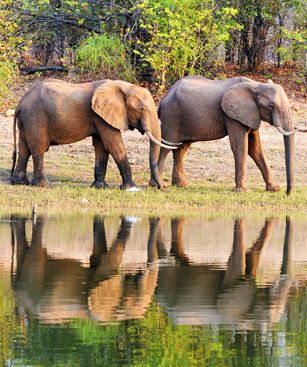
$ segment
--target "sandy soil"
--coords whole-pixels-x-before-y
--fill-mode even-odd
[[[220,183],[233,183],[234,171],[233,155],[230,149],[228,136],[220,140],[209,142],[202,142],[193,144],[190,150],[186,155],[185,162],[186,176],[187,182],[199,182],[210,181]],[[283,138],[274,128],[263,122],[260,131],[261,138],[266,154],[274,173],[276,181],[285,187],[285,179],[284,156]],[[142,172],[148,172],[148,151],[149,145],[146,137],[136,132],[127,131],[123,135],[130,162],[135,173]],[[63,152],[68,153],[73,162],[75,156],[79,156],[89,157],[93,160],[94,153],[90,137],[80,142],[64,146],[51,147],[49,151],[46,155],[46,160],[50,162],[56,161],[60,157]],[[13,148],[13,137],[12,126],[13,117],[6,117],[3,113],[0,117],[0,143],[1,151],[6,153],[4,157],[0,157],[0,170],[3,166],[8,167],[11,165],[10,159]],[[296,138],[295,160],[296,164],[296,183],[300,186],[305,186],[307,182],[307,134],[297,133]],[[248,178],[249,186],[253,186],[260,187],[264,186],[260,172],[251,159],[249,157],[248,164]],[[307,120],[307,107],[305,103],[292,101],[293,116],[296,124]],[[167,159],[165,173],[166,183],[170,183],[172,164],[172,154],[170,153]],[[2,170],[1,183],[7,183],[9,178],[7,170]],[[108,167],[116,169],[113,159],[111,159]],[[86,173],[86,180],[92,176],[92,172]]]

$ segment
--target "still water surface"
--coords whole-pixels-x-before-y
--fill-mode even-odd
[[[0,218],[0,366],[203,366],[228,367],[269,366],[302,367],[307,365],[306,301],[307,267],[307,223],[305,219],[241,218],[210,218],[184,219],[84,216],[37,217],[34,223],[31,218],[15,216]]]

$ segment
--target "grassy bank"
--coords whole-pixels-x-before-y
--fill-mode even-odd
[[[93,176],[94,152],[90,138],[75,144],[51,147],[45,156],[45,162],[47,177],[51,183],[51,188],[46,189],[21,186],[13,186],[9,185],[10,177],[12,146],[12,122],[10,118],[0,120],[0,214],[17,213],[31,213],[32,206],[36,203],[38,212],[55,214],[80,212],[86,209],[87,213],[127,213],[145,215],[176,215],[187,216],[219,213],[225,215],[255,215],[256,213],[268,215],[307,215],[307,173],[306,166],[307,153],[304,134],[296,135],[296,183],[294,193],[288,198],[285,193],[285,177],[283,143],[282,138],[269,129],[262,129],[263,139],[269,161],[273,168],[275,179],[283,188],[277,193],[264,192],[264,183],[260,172],[252,160],[248,160],[248,185],[251,191],[247,193],[235,193],[231,191],[234,186],[234,166],[233,157],[227,139],[204,143],[195,144],[188,153],[185,162],[186,178],[190,186],[186,188],[166,187],[162,191],[146,187],[149,179],[148,154],[148,142],[146,138],[135,132],[124,133],[124,138],[135,181],[144,191],[137,193],[129,193],[118,188],[121,181],[118,170],[112,158],[110,158],[106,180],[112,188],[105,190],[98,190],[90,188]],[[172,161],[171,154],[167,158],[164,177],[170,186]],[[33,167],[31,159],[27,170],[29,181],[31,179]],[[87,204],[81,204],[83,197],[87,200]]]
[[[307,190],[303,188],[297,188],[291,197],[287,197],[284,191],[276,193],[270,193],[257,189],[247,193],[235,193],[225,185],[194,184],[187,188],[166,187],[162,191],[149,188],[137,193],[131,193],[115,188],[104,190],[99,190],[66,184],[46,189],[21,186],[0,185],[0,213],[4,214],[21,212],[30,213],[33,205],[36,204],[38,213],[68,213],[85,211],[102,213],[132,213],[162,215],[187,215],[199,213],[214,212],[241,214],[249,214],[264,213],[269,215],[306,214],[307,200]]]

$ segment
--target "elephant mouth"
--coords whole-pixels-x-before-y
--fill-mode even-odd
[[[139,121],[135,124],[133,124],[129,123],[129,130],[133,131],[133,130],[137,129],[143,136],[145,134],[145,130],[143,128],[141,124],[141,121]]]
[[[138,131],[143,135],[145,134],[145,129],[144,131],[142,127],[141,127],[137,129],[139,130]]]

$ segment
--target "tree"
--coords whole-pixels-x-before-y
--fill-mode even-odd
[[[8,86],[16,76],[16,63],[17,59],[20,55],[21,47],[24,46],[24,41],[22,37],[18,37],[16,33],[19,26],[18,22],[18,18],[14,12],[13,4],[19,3],[19,1],[14,2],[11,0],[1,0],[0,9],[0,99],[8,95],[9,93]]]
[[[171,82],[180,77],[196,73],[204,73],[208,66],[216,63],[219,57],[219,46],[225,42],[229,37],[229,31],[237,27],[237,23],[233,21],[233,15],[237,12],[233,8],[227,7],[216,8],[214,0],[160,0],[159,2],[148,0],[143,0],[138,3],[135,8],[139,13],[140,28],[144,30],[146,37],[139,37],[137,40],[138,49],[134,51],[141,56],[144,61],[152,66],[159,82],[160,91],[164,89],[167,83]]]

